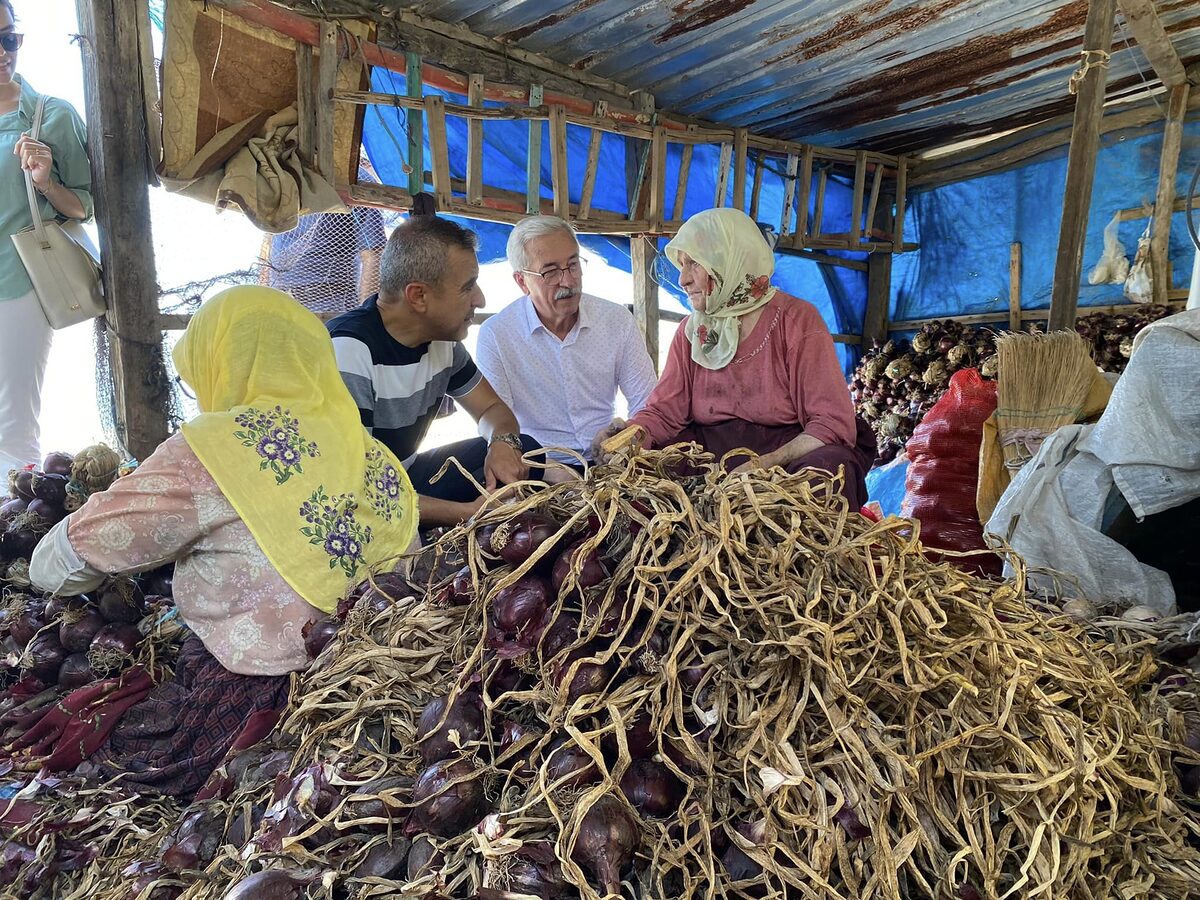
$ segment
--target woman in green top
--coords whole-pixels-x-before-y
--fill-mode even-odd
[[[39,460],[38,436],[41,389],[52,333],[10,236],[33,225],[23,175],[28,170],[39,195],[41,219],[86,219],[92,216],[91,182],[84,125],[72,107],[62,100],[47,97],[39,142],[29,137],[39,95],[16,74],[17,57],[24,36],[17,32],[12,0],[0,0],[0,480],[9,469]]]

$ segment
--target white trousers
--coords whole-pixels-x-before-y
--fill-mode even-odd
[[[4,479],[9,469],[40,461],[38,420],[41,406],[41,392],[53,334],[34,291],[10,300],[0,300],[0,482]]]

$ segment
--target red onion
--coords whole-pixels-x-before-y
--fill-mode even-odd
[[[110,623],[99,630],[93,639],[90,648],[92,650],[112,650],[128,656],[133,656],[136,652],[142,637],[136,626],[125,623]]]
[[[762,867],[741,849],[735,841],[730,841],[722,856],[722,862],[732,881],[737,882],[758,878],[762,875]],[[765,837],[763,822],[754,823],[743,822],[736,827],[737,832],[754,846],[761,846]]]
[[[476,823],[486,811],[486,800],[483,783],[471,761],[464,759],[440,761],[424,771],[414,785],[413,793],[414,809],[404,832],[409,835],[427,832],[443,837],[458,835]]]
[[[596,783],[599,779],[599,771],[593,758],[582,748],[568,738],[564,737],[556,740],[547,754],[545,766],[547,784],[559,788],[577,788]]]
[[[57,678],[58,684],[66,690],[72,690],[94,682],[96,678],[89,662],[87,654],[82,652],[76,652],[66,657],[59,670]]]
[[[39,533],[23,524],[17,524],[22,520],[18,519],[9,524],[0,542],[0,555],[13,559],[30,559],[41,537]],[[29,514],[22,512],[22,518]]]
[[[118,579],[108,586],[101,594],[98,603],[99,611],[109,623],[136,624],[144,615],[144,595],[141,589],[130,579]]]
[[[319,877],[319,873],[281,869],[271,869],[256,873],[239,881],[223,896],[223,900],[300,900],[305,894],[304,888]]]
[[[405,865],[410,849],[410,842],[402,836],[396,834],[391,842],[381,841],[373,846],[351,873],[352,878],[366,878],[370,877],[387,879],[397,877]]]
[[[28,503],[26,500],[19,498],[10,498],[0,505],[0,523],[6,526],[14,518],[27,509]]]
[[[94,638],[107,623],[102,615],[95,608],[89,607],[78,611],[68,610],[62,617],[58,631],[59,640],[69,653],[85,653],[90,647]]]
[[[502,730],[498,757],[505,757],[510,749],[524,742],[524,746],[516,753],[506,758],[506,767],[514,776],[525,779],[534,775],[534,767],[531,760],[533,751],[543,732],[512,720],[505,720]]]
[[[27,505],[26,515],[35,516],[47,529],[65,517],[65,510],[59,505],[52,504],[44,500],[35,498]]]
[[[496,592],[490,599],[491,620],[493,628],[489,635],[490,644],[500,651],[498,655],[503,658],[523,655],[533,649],[534,644],[542,629],[548,601],[548,586],[543,579],[535,575],[527,574],[513,584]]]
[[[45,618],[48,623],[59,621],[63,615],[70,610],[73,614],[77,614],[90,604],[90,600],[86,595],[72,596],[53,595],[47,599],[45,605]]]
[[[650,716],[643,714],[634,719],[627,730],[625,735],[630,757],[636,759],[652,757],[657,751],[658,741],[658,731],[654,727]],[[602,748],[608,761],[615,765],[619,757],[619,743],[615,733],[608,733],[602,740]]]
[[[863,824],[852,807],[848,803],[844,803],[838,812],[834,814],[833,818],[845,831],[851,840],[863,840],[871,836],[871,829]]]
[[[174,564],[170,563],[143,576],[143,589],[145,594],[167,597],[173,597],[173,586]]]
[[[548,662],[578,641],[580,622],[578,617],[569,613],[560,613],[545,631],[540,642],[540,653],[543,661]]]
[[[555,562],[552,574],[552,583],[555,594],[561,597],[563,585],[574,568],[578,567],[578,576],[575,586],[577,591],[594,587],[602,583],[609,575],[597,548],[584,553],[583,548],[585,541],[581,540],[566,549]]]
[[[598,634],[604,636],[614,635],[628,620],[633,612],[634,598],[627,594],[622,598],[619,588],[611,599],[599,594],[594,594],[588,598],[584,610],[584,628],[589,628],[592,622],[599,620]]]
[[[621,791],[635,808],[645,816],[662,819],[678,810],[684,795],[684,785],[666,766],[650,759],[635,759],[622,777],[620,783]]]
[[[45,474],[70,477],[74,461],[72,455],[62,452],[52,451],[45,456],[42,466],[42,470]]]
[[[491,549],[498,554],[508,564],[515,567],[519,566],[532,556],[560,530],[559,524],[553,519],[541,513],[528,511],[517,515],[507,522],[499,526],[491,536]]]
[[[25,651],[22,662],[25,669],[44,684],[49,685],[57,681],[60,669],[67,655],[55,634],[44,632],[37,635],[29,644]]]
[[[633,655],[634,665],[638,672],[644,675],[657,675],[661,670],[661,662],[667,648],[667,638],[661,631],[655,629],[650,632],[643,645],[636,650]]]
[[[316,620],[310,620],[302,626],[301,633],[307,655],[311,659],[315,659],[333,639],[338,633],[340,626],[338,621],[329,617],[323,617]]]
[[[44,616],[45,604],[31,597],[27,597],[20,605],[20,610],[9,622],[9,632],[12,638],[22,647],[28,644],[47,624]]]
[[[468,605],[475,599],[475,587],[469,564],[459,570],[452,581],[450,599],[451,604],[459,606]]]
[[[434,874],[444,865],[444,857],[435,847],[431,839],[427,837],[418,837],[413,843],[408,855],[407,866],[407,876],[409,881],[415,881],[426,876]]]
[[[419,744],[422,761],[428,766],[438,760],[443,760],[458,752],[458,747],[451,742],[449,731],[456,730],[461,743],[477,740],[482,736],[484,728],[484,714],[482,697],[478,692],[471,690],[459,694],[451,705],[449,695],[436,698],[428,703],[422,711],[417,724],[416,737]]]
[[[32,484],[33,472],[28,469],[17,471],[11,479],[11,484],[13,496],[20,498],[28,503],[35,499],[35,495],[32,489]]]
[[[560,690],[565,690],[568,704],[573,703],[583,696],[602,692],[610,681],[613,673],[612,663],[601,663],[590,660],[596,651],[586,646],[570,652],[555,668],[554,679]],[[575,665],[580,659],[585,660]]]
[[[620,801],[609,795],[604,795],[584,814],[572,853],[573,859],[592,873],[609,895],[621,896],[621,873],[631,862],[639,841],[636,821]]]

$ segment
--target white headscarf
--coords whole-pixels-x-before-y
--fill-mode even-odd
[[[694,260],[714,279],[715,287],[707,298],[704,312],[693,311],[688,320],[686,332],[692,347],[692,358],[697,364],[709,369],[721,369],[733,359],[739,344],[738,318],[760,308],[772,299],[777,289],[769,283],[775,267],[773,253],[755,222],[741,210],[730,208],[715,208],[698,213],[686,221],[664,251],[671,263],[680,269],[679,253],[685,253]]]

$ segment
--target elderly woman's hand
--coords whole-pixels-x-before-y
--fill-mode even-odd
[[[591,444],[591,453],[593,460],[599,463],[605,461],[605,455],[601,446],[604,441],[616,435],[626,427],[626,421],[620,418],[614,418],[609,425],[596,434]]]
[[[53,150],[48,144],[33,139],[26,134],[22,134],[14,148],[14,154],[19,157],[22,169],[30,172],[35,188],[43,192],[50,184],[53,161]]]

